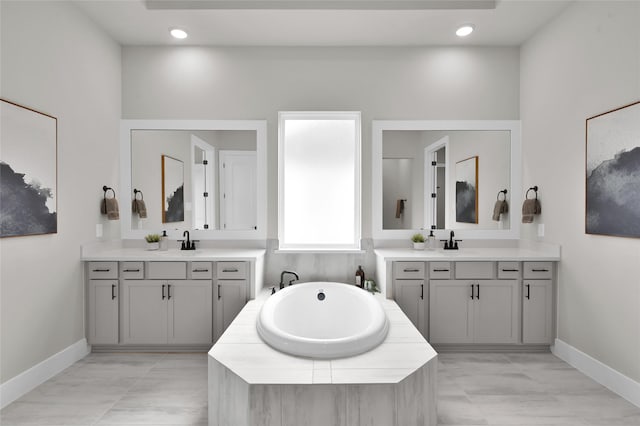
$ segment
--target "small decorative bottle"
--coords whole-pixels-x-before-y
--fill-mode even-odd
[[[359,265],[357,270],[355,274],[355,282],[356,286],[363,288],[365,279],[365,275],[363,270],[361,266]]]

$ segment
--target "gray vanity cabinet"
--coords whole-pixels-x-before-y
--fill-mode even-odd
[[[212,298],[211,281],[187,280],[140,280],[132,281],[126,280],[123,284],[123,343],[128,344],[202,344],[211,343],[211,332]]]
[[[118,344],[118,305],[119,301],[117,280],[89,280],[89,306],[88,313],[89,317],[88,326],[88,340],[90,344]]]
[[[426,338],[428,329],[426,316],[427,312],[428,288],[426,288],[425,273],[425,262],[394,262],[394,299],[400,308],[422,335]]]
[[[472,343],[499,344],[518,343],[518,337],[518,280],[430,280],[430,342],[451,344]]]
[[[90,344],[118,344],[119,306],[119,298],[118,271],[117,262],[89,262],[87,266],[88,284],[88,308],[87,312],[88,320],[88,328],[87,337]]]
[[[216,280],[214,284],[214,343],[221,336],[245,305],[248,299],[248,274],[246,262],[216,262]]]
[[[431,343],[454,344],[474,343],[487,344],[514,344],[519,342],[519,281],[515,279],[495,279],[502,276],[496,273],[496,262],[454,262],[454,279],[430,279],[430,339]],[[437,272],[434,265],[430,265],[430,276],[435,272],[451,274],[450,268],[439,268]]]
[[[122,284],[123,298],[122,302],[123,314],[122,339],[124,344],[178,344],[187,345],[210,344],[212,340],[212,266],[210,262],[149,262],[146,265],[147,279],[125,279]],[[188,264],[191,268],[189,274],[193,279],[187,279]]]
[[[447,280],[430,280],[430,302],[429,306],[430,320],[429,342],[434,343],[473,343],[473,289],[472,284],[465,281]]]
[[[211,280],[188,280],[177,282],[168,288],[170,297],[167,301],[168,307],[168,322],[167,343],[174,344],[207,344],[212,342],[212,285]]]
[[[551,344],[553,340],[553,299],[552,262],[525,262],[522,295],[523,319],[522,335],[523,343],[528,344]]]
[[[123,323],[122,338],[124,344],[162,344],[167,342],[167,283],[156,280],[124,280],[122,285],[123,313]]]

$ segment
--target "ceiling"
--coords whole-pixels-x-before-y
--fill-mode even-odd
[[[517,46],[528,39],[541,27],[563,11],[570,1],[522,0],[504,0],[494,1],[472,0],[205,0],[77,0],[72,1],[121,45],[205,45],[228,46],[405,46],[438,45]],[[454,35],[456,28],[465,23],[473,23],[477,30],[464,40]],[[186,40],[175,40],[167,33],[170,27],[184,28],[190,33]]]

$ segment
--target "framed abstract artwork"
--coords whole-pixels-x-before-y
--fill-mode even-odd
[[[162,155],[162,223],[179,222],[184,221],[184,163],[181,161],[166,155]]]
[[[2,143],[2,149],[0,153],[0,237],[11,237],[57,233],[57,118],[5,100],[0,101],[0,139]]]
[[[470,158],[457,162],[455,167],[456,185],[456,222],[467,223],[478,223],[478,155]]]
[[[586,206],[585,233],[590,234],[640,238],[640,102],[636,102],[586,119]]]

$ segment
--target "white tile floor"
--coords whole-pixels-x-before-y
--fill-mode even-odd
[[[89,425],[108,426],[155,425],[207,425],[207,354],[115,354],[92,354],[0,411],[0,426],[24,425],[53,426]],[[610,426],[640,426],[640,409],[614,394],[550,354],[439,354],[438,391],[438,425],[464,426],[477,425],[524,426],[542,425],[551,426],[591,425]]]

